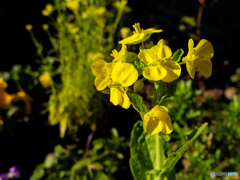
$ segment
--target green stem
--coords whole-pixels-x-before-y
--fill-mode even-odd
[[[159,138],[159,134],[157,134],[159,133],[155,134],[156,138],[156,168],[157,170],[161,170],[163,168],[164,158],[164,153],[163,144],[164,140],[161,138]],[[160,180],[160,178],[158,177],[156,177],[155,180]]]
[[[185,62],[181,62],[181,63],[178,64],[180,65],[187,64]]]

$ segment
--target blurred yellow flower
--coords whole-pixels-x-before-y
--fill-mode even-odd
[[[184,57],[182,61],[186,63],[187,70],[192,79],[194,79],[195,75],[195,71],[199,71],[207,78],[211,76],[212,72],[212,64],[211,59],[212,59],[214,55],[214,51],[211,42],[207,41],[206,39],[202,39],[194,49],[194,43],[193,39],[189,39],[188,46],[189,51],[188,52],[187,56]]]
[[[0,80],[0,108],[2,109],[6,109],[6,110],[11,108],[14,106],[10,103],[21,101],[21,100],[25,102],[25,110],[27,114],[30,114],[31,112],[31,106],[29,102],[29,101],[33,99],[27,95],[24,91],[19,91],[18,93],[14,94],[8,94],[5,90],[6,86],[7,88],[7,84],[1,77]]]
[[[48,24],[43,24],[42,27],[44,30],[48,30],[49,27]]]
[[[133,26],[133,27],[135,30],[133,35],[124,39],[119,42],[121,44],[138,44],[147,40],[152,34],[153,33],[159,33],[163,31],[161,29],[157,30],[155,28],[151,28],[144,30],[140,28],[140,23],[135,23]]]
[[[13,95],[12,94],[12,98],[11,101],[14,102],[22,101],[25,102],[25,112],[28,114],[32,113],[31,112],[31,106],[29,101],[32,101],[32,98],[29,96],[23,91],[19,91],[19,92]]]
[[[47,16],[49,16],[55,9],[56,8],[52,5],[48,3],[45,7],[46,8],[42,10],[42,15]]]
[[[80,9],[78,8],[80,7],[79,4],[80,0],[66,0],[66,5],[69,9],[74,10]]]
[[[7,109],[5,110],[12,108],[13,106],[11,103],[13,96],[14,95],[10,95],[4,90],[0,90],[0,108],[3,109]]]
[[[131,31],[129,27],[123,27],[122,29],[121,27],[120,33],[122,38],[125,38],[131,35],[132,32]]]
[[[39,80],[43,87],[46,88],[50,86],[51,81],[51,77],[49,72],[44,72],[43,74],[39,76]]]
[[[28,30],[29,31],[33,28],[31,24],[27,24],[25,27],[27,31]]]
[[[147,113],[144,116],[144,122],[143,127],[146,132],[152,135],[161,132],[165,134],[170,134],[173,130],[170,116],[168,114],[168,110],[166,107],[157,105]]]
[[[127,63],[123,63],[120,61],[118,61],[114,67],[111,74],[111,78],[112,82],[109,86],[110,86],[110,102],[112,102],[115,106],[119,105],[124,108],[127,109],[130,107],[130,101],[126,93],[128,88],[127,87],[132,85],[138,78],[138,73],[137,71],[132,64]]]
[[[147,79],[154,81],[158,81],[161,80],[165,82],[170,82],[176,79],[180,76],[181,72],[181,68],[179,64],[173,61],[171,61],[170,57],[172,56],[172,52],[170,48],[168,46],[164,45],[163,44],[163,40],[160,40],[158,44],[154,46],[149,49],[145,49],[141,51],[140,52],[138,56],[141,61],[142,61],[149,66],[145,68],[143,72],[143,76]]]

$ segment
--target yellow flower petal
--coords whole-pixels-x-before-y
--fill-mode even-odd
[[[207,78],[209,78],[211,76],[212,72],[212,62],[209,60],[198,60],[194,61],[194,63],[198,70]]]
[[[119,95],[117,89],[118,88],[110,88],[110,102],[112,102],[116,107],[118,105],[119,101]]]
[[[207,41],[206,39],[202,39],[194,49],[194,53],[196,57],[197,56],[199,55],[200,57],[205,59],[206,60],[212,59],[213,55],[214,57],[214,52],[213,47],[211,43],[212,42]]]
[[[143,72],[143,76],[147,79],[154,81],[158,81],[163,79],[167,74],[167,70],[161,66],[148,66],[150,67],[146,67]]]
[[[102,73],[98,75],[95,79],[94,83],[98,91],[101,91],[105,89],[110,83],[110,79],[109,75],[106,74],[106,73]]]
[[[92,73],[93,71],[94,76],[96,76],[101,73],[102,73],[103,70],[107,63],[103,60],[101,59],[97,59],[93,61],[91,65]]]
[[[186,62],[186,64],[187,70],[191,78],[194,79],[195,75],[195,69],[194,62],[189,60],[184,61]]]
[[[193,46],[194,48],[194,43],[193,39],[189,39],[188,46],[189,51],[188,54],[190,56],[192,56]]]
[[[151,48],[157,56],[159,59],[168,58],[172,56],[172,52],[170,48],[168,46],[164,45],[163,44],[163,40],[160,40],[157,45],[156,45]]]
[[[141,60],[146,64],[150,64],[156,61],[155,58],[156,55],[152,49],[145,49],[141,51],[140,52],[138,56],[140,60]]]
[[[166,71],[167,69],[167,74],[162,80],[162,81],[167,82],[171,82],[179,78],[179,77],[181,73],[181,66],[177,63],[173,61],[167,61],[163,64],[162,65],[165,69]]]
[[[144,37],[146,35],[143,33],[136,33],[131,36],[124,39],[118,42],[121,44],[139,44]]]
[[[110,93],[110,102],[112,102],[115,106],[119,105],[124,108],[127,109],[130,107],[130,101],[125,91],[121,88],[111,88],[110,91],[111,95]]]
[[[113,83],[120,84],[122,85],[120,86],[126,87],[130,86],[136,81],[138,77],[138,73],[137,71],[132,64],[126,63],[122,63],[120,60],[114,67],[111,75]]]
[[[168,115],[168,111],[166,107],[162,106],[156,105],[151,111],[144,115],[144,122],[143,127],[146,132],[152,135],[153,135],[160,132],[167,134],[170,134],[173,130],[170,116]]]

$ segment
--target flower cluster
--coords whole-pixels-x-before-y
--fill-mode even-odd
[[[199,71],[207,78],[212,74],[212,66],[211,59],[214,53],[213,48],[210,42],[204,39],[200,41],[198,45],[194,48],[193,41],[191,38],[189,41],[189,51],[186,57],[184,57],[181,63],[179,63],[182,53],[177,59],[176,57],[178,53],[173,54],[170,48],[166,45],[162,39],[155,46],[151,41],[146,50],[143,43],[154,33],[159,33],[163,30],[151,28],[144,30],[140,28],[140,24],[136,23],[133,27],[135,30],[132,36],[125,38],[119,42],[122,46],[122,49],[118,52],[114,49],[111,54],[114,58],[112,62],[108,63],[101,59],[97,59],[92,62],[91,67],[93,73],[96,77],[94,82],[98,91],[104,91],[107,87],[110,88],[110,101],[115,105],[119,105],[125,109],[129,109],[131,103],[127,94],[128,87],[134,84],[134,92],[138,91],[142,89],[144,85],[143,81],[146,79],[152,82],[158,82],[169,83],[179,78],[181,71],[181,64],[186,64],[189,73],[192,79],[195,77],[195,72]],[[154,108],[144,115],[144,123],[143,127],[146,132],[152,135],[161,132],[169,135],[173,130],[170,116],[168,114],[168,109],[160,104],[162,100],[159,100]],[[127,44],[131,44],[133,45],[142,43],[139,54],[138,55],[132,52],[127,52]],[[167,95],[162,95],[162,97],[170,97]]]

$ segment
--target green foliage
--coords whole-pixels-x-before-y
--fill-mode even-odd
[[[44,162],[36,167],[30,179],[33,180],[39,180],[43,178],[48,180],[53,179],[59,180],[62,179],[87,179],[85,180],[94,179],[99,179],[107,180],[111,179],[113,174],[116,173],[119,168],[120,160],[124,158],[124,156],[121,152],[123,148],[127,146],[127,142],[123,138],[118,136],[118,132],[115,128],[111,128],[111,138],[101,138],[95,139],[92,143],[94,148],[86,150],[79,149],[76,145],[67,146],[66,149],[60,145],[55,146],[53,153],[49,153],[45,158]]]
[[[208,125],[208,123],[205,123],[200,127],[192,132],[188,137],[189,140],[180,148],[178,150],[175,154],[175,152],[170,154],[166,160],[163,169],[161,171],[160,175],[162,179],[175,167],[175,165],[182,156],[183,154],[192,142],[203,132]]]
[[[135,180],[141,179],[142,180],[147,180],[146,173],[146,172],[151,170],[155,167],[153,167],[153,163],[151,160],[146,140],[146,136],[152,136],[143,131],[142,121],[139,121],[134,125],[133,130],[131,135],[130,154],[131,152],[130,165],[133,176]],[[153,146],[155,145],[154,143]],[[155,149],[154,147],[153,150]]]
[[[145,104],[142,103],[142,97],[139,95],[129,91],[128,90],[127,94],[129,98],[131,103],[136,111],[139,112],[140,116],[141,115],[142,120],[144,119],[144,115],[149,111]]]
[[[134,179],[143,179],[141,180],[147,179],[145,180],[151,179],[155,177],[161,177],[162,179],[165,177],[169,178],[169,179],[174,177],[172,173],[173,173],[176,162],[177,163],[191,143],[204,131],[208,124],[206,123],[204,124],[200,127],[192,132],[191,134],[187,135],[188,139],[188,141],[176,152],[171,153],[166,159],[162,170],[159,171],[156,167],[156,149],[155,147],[156,137],[146,133],[143,129],[143,125],[142,121],[138,121],[134,126],[131,136],[131,145],[130,143],[131,153],[130,163],[132,174],[133,172]],[[165,137],[161,134],[159,138]]]

